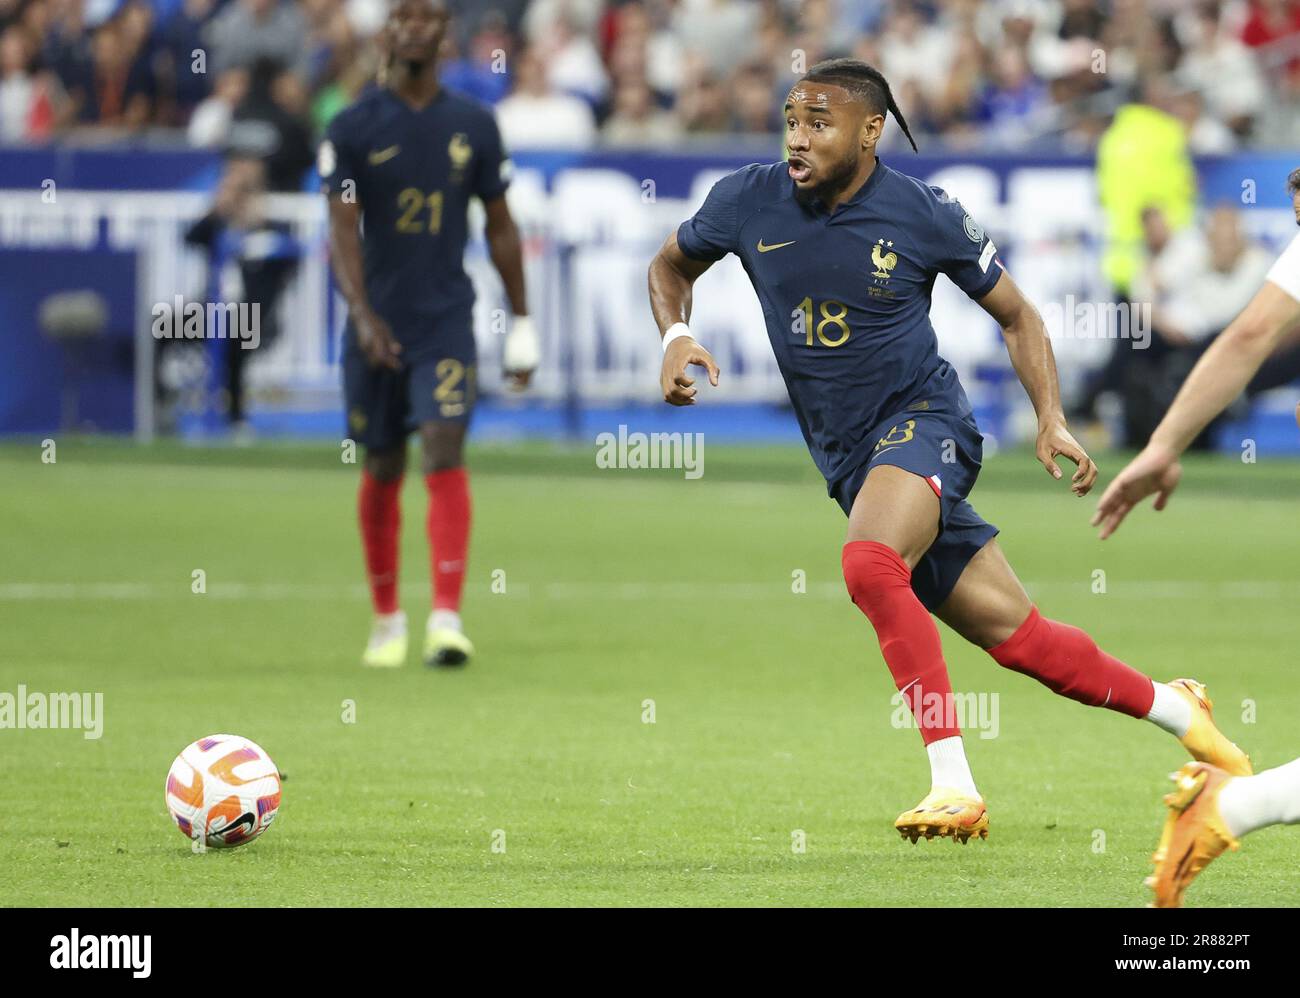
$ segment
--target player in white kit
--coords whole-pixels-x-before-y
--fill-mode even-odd
[[[1243,391],[1255,373],[1274,350],[1300,333],[1300,237],[1296,236],[1271,268],[1261,289],[1198,361],[1144,450],[1119,474],[1102,495],[1092,521],[1104,539],[1114,533],[1130,510],[1149,495],[1156,494],[1155,509],[1163,510],[1181,477],[1179,458],[1195,437]],[[1164,799],[1170,810],[1154,856],[1155,872],[1146,882],[1155,891],[1155,907],[1180,907],[1187,886],[1211,861],[1227,849],[1236,850],[1243,835],[1274,824],[1300,824],[1300,763],[1300,759],[1252,776],[1233,776],[1207,763],[1191,762],[1172,775],[1177,788]],[[1300,226],[1300,168],[1290,175],[1288,188]]]

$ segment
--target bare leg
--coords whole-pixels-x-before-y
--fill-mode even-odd
[[[1028,618],[1033,608],[1032,603],[997,542],[994,538],[988,542],[966,566],[950,595],[936,610],[936,616],[962,637],[987,651],[1010,638]]]
[[[419,428],[422,456],[422,472],[427,475],[436,472],[459,467],[463,464],[463,455],[466,432],[466,424],[451,422],[427,422],[421,424]]]
[[[846,542],[870,541],[883,544],[893,549],[911,570],[937,538],[939,523],[939,501],[932,488],[919,476],[893,466],[881,465],[870,471],[850,510]]]

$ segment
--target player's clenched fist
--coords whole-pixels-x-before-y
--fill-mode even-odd
[[[366,357],[373,366],[389,368],[395,370],[400,367],[400,353],[402,349],[385,320],[369,309],[353,311],[352,318],[357,334],[358,343]]]
[[[687,375],[687,368],[693,365],[705,368],[710,384],[716,387],[719,382],[719,369],[708,351],[688,335],[681,335],[673,339],[666,347],[661,373],[661,387],[665,401],[672,405],[679,406],[694,405],[697,390],[694,386],[695,380]]]

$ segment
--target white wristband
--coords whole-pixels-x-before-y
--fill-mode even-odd
[[[679,322],[672,325],[664,334],[662,340],[662,348],[665,353],[670,343],[674,340],[681,337],[691,337],[692,333],[686,323]]]

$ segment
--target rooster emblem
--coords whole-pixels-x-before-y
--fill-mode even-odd
[[[461,171],[466,168],[473,154],[472,148],[465,133],[456,133],[452,138],[448,147],[448,153],[454,171]]]
[[[897,265],[898,259],[897,254],[891,251],[885,252],[886,248],[893,245],[892,239],[887,242],[881,237],[872,248],[871,258],[876,267],[873,276],[884,279],[889,279],[893,268]]]

